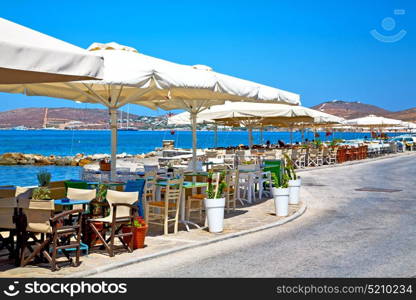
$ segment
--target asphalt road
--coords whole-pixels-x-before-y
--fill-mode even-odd
[[[279,227],[210,245],[189,250],[99,274],[96,277],[399,277],[416,277],[416,155],[412,155],[382,160],[356,165],[301,172],[304,188],[313,196],[308,199],[309,206],[305,214],[297,220]],[[366,187],[401,190],[394,192],[378,192],[358,191],[354,189]]]

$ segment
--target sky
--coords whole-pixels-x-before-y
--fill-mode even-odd
[[[2,2],[0,16],[9,20],[42,32],[84,48],[95,42],[115,42],[135,48],[141,53],[188,65],[202,64],[210,66],[217,71],[300,94],[302,105],[309,107],[330,100],[358,101],[379,106],[394,111],[416,107],[416,0],[340,0],[336,1],[312,0],[199,1],[195,0],[159,1],[129,1],[85,0],[57,1],[15,0]],[[66,100],[0,93],[0,111],[26,107],[63,107],[96,108],[102,106],[90,104],[79,104]],[[155,111],[131,104],[129,112],[146,115],[156,115],[166,113],[160,110]]]

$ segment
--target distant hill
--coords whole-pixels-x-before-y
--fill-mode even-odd
[[[85,126],[91,128],[108,128],[109,120],[109,114],[107,109],[87,109],[65,108],[24,108],[8,111],[0,112],[0,128],[11,128],[19,126],[23,126],[29,128],[35,128],[54,127],[61,128],[67,126],[67,124],[77,124],[81,127]],[[164,117],[145,117],[134,114],[129,114],[129,125],[137,125],[137,127],[146,127],[147,124],[157,124]],[[118,119],[121,120],[121,114],[123,114],[123,123],[127,123],[127,114],[120,111],[118,113]]]
[[[388,116],[388,117],[396,119],[400,119],[400,120],[416,122],[416,108],[412,108],[410,109],[404,110],[396,112],[390,113]]]
[[[332,100],[334,101],[325,102],[318,105],[313,106],[312,108],[320,111],[341,117],[348,119],[352,119],[366,116],[372,114],[380,116],[385,116],[392,113],[392,112],[373,105],[366,104],[359,102],[349,102],[337,100]]]
[[[350,102],[338,100],[334,100],[332,101],[324,102],[320,104],[313,106],[312,108],[323,112],[331,114],[348,119],[360,118],[371,114],[379,116],[383,116],[387,117],[401,120],[406,121],[411,121],[416,122],[416,108],[412,108],[400,111],[395,112],[384,109],[374,105],[371,105],[359,102]]]
[[[108,110],[104,109],[88,109],[64,108],[28,108],[18,109],[0,112],[0,128],[12,128],[22,126],[36,129],[48,127],[60,128],[99,129],[104,129],[109,128],[109,117]],[[416,108],[412,108],[405,110],[394,112],[372,105],[366,104],[359,102],[351,102],[336,100],[322,103],[311,108],[348,119],[362,117],[371,114],[403,120],[416,122]],[[128,126],[138,129],[163,129],[173,127],[167,125],[167,120],[166,116],[151,117],[149,116],[141,116],[134,114],[129,114],[129,119]],[[119,127],[127,128],[127,113],[119,111],[118,116],[119,123],[123,120]]]

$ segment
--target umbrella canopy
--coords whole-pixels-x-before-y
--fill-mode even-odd
[[[291,127],[304,126],[316,124],[332,124],[341,123],[343,119],[332,115],[301,106],[294,106],[281,104],[267,103],[254,103],[246,102],[242,103],[228,102],[223,105],[214,106],[198,115],[197,123],[219,123],[230,126],[244,126],[248,128],[249,136],[249,143],[251,147],[252,139],[251,135],[253,127],[273,126],[284,127]],[[190,113],[184,112],[168,118],[168,124],[179,125],[190,124]]]
[[[351,126],[360,127],[379,128],[386,127],[399,126],[403,123],[402,122],[401,120],[392,119],[378,116],[374,115],[368,115],[368,116],[360,118],[353,119],[347,120],[344,121],[344,125]]]
[[[10,84],[69,81],[79,80],[98,79],[102,78],[103,72],[103,59],[81,48],[4,19],[0,17],[0,84]]]
[[[259,125],[267,126],[278,125],[291,124],[299,122],[310,122],[322,124],[329,123],[339,123],[343,121],[343,118],[338,117],[325,113],[301,106],[294,106],[281,104],[267,103],[257,103],[247,102],[241,103],[231,102],[227,102],[223,105],[216,105],[198,115],[197,123],[212,123],[219,122],[231,124],[251,119],[260,122]],[[177,125],[183,125],[190,124],[190,115],[187,111],[173,116],[168,119],[168,124]]]
[[[234,101],[269,101],[296,105],[300,103],[299,95],[215,72],[211,68],[199,65],[193,66],[181,65],[138,53],[136,49],[113,43],[104,44],[94,43],[88,49],[97,55],[104,57],[104,66],[105,72],[102,80],[97,81],[62,83],[50,83],[0,86],[0,91],[30,95],[40,95],[92,103],[101,103],[109,108],[111,117],[112,139],[112,172],[115,172],[115,159],[117,139],[117,109],[129,103],[139,104],[153,109],[160,108],[167,110],[176,109],[184,109],[190,112],[193,120],[196,120],[196,115],[208,107],[218,104],[222,104],[226,99]],[[194,166],[196,159],[196,122],[193,122],[193,154]]]

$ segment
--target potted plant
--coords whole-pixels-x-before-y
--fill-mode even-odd
[[[275,206],[275,212],[277,216],[287,216],[288,214],[289,195],[288,180],[288,176],[285,171],[280,178],[274,173],[272,174],[273,186],[274,186],[272,190]]]
[[[209,231],[213,233],[223,232],[224,214],[225,204],[224,189],[226,188],[225,177],[225,172],[216,173],[216,178],[214,181],[214,173],[209,171],[207,181],[208,184],[206,194],[207,192],[207,198],[204,199],[204,201],[208,223]]]
[[[133,232],[133,249],[145,248],[144,247],[145,237],[147,233],[148,227],[145,221],[142,217],[139,216],[134,218],[133,223],[128,226],[124,226],[122,229],[123,233]],[[131,236],[126,236],[122,238],[126,244],[129,244],[131,240]]]
[[[46,171],[41,171],[37,174],[38,186],[38,187],[34,189],[32,194],[32,198],[36,200],[50,200],[51,198],[51,193],[49,187],[48,188],[51,178],[51,173],[50,173]]]
[[[301,178],[296,174],[293,161],[291,159],[286,153],[285,155],[285,160],[286,162],[285,167],[285,171],[289,179],[288,181],[289,195],[289,204],[298,204],[299,202],[299,195],[301,184]]]

